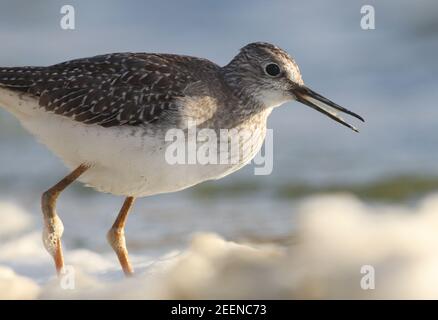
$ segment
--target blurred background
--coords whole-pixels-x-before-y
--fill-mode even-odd
[[[255,176],[252,165],[218,182],[208,182],[183,192],[140,199],[127,225],[128,243],[132,253],[156,256],[185,245],[193,231],[213,231],[228,239],[239,241],[286,243],[294,229],[294,208],[302,197],[325,192],[350,192],[371,205],[382,204],[414,205],[419,198],[438,189],[437,102],[438,2],[425,0],[349,1],[344,0],[330,1],[167,1],[51,1],[0,0],[0,66],[49,65],[71,59],[112,52],[165,52],[205,57],[221,65],[226,64],[245,44],[255,41],[267,41],[282,47],[296,59],[307,85],[332,100],[362,115],[366,120],[357,134],[297,102],[289,103],[275,110],[269,120],[269,127],[274,130],[274,167],[271,176]],[[39,198],[41,193],[67,173],[61,162],[21,128],[17,120],[0,109],[0,199],[16,203],[33,214],[36,225],[40,225]],[[68,249],[85,248],[100,252],[111,252],[105,241],[105,232],[115,217],[124,199],[99,193],[78,185],[64,193],[59,203],[59,211],[66,227],[65,244]],[[73,5],[76,13],[76,30],[62,30],[59,25],[61,17],[60,9],[63,4]],[[365,4],[375,6],[375,30],[362,30],[360,9]]]

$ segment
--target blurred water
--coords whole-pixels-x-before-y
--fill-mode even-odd
[[[396,175],[435,175],[438,171],[437,129],[438,107],[437,75],[438,27],[438,3],[434,1],[309,1],[303,2],[281,1],[225,1],[217,2],[195,1],[69,1],[76,9],[76,31],[63,31],[59,26],[61,2],[44,0],[37,2],[0,0],[0,40],[2,44],[0,65],[46,65],[73,58],[118,51],[172,52],[205,57],[223,65],[244,45],[253,41],[268,41],[283,47],[296,58],[306,83],[320,93],[362,115],[366,120],[360,134],[356,134],[298,103],[289,103],[273,112],[268,125],[274,129],[274,172],[268,176],[254,176],[251,166],[223,180],[223,184],[230,185],[244,181],[258,184],[267,190],[279,184],[300,182],[321,185],[337,183],[359,183]],[[164,246],[166,236],[176,239],[194,229],[211,229],[236,238],[246,227],[250,236],[280,237],[285,231],[281,224],[289,217],[289,202],[281,202],[267,194],[255,201],[253,197],[216,200],[203,203],[188,190],[178,195],[168,195],[141,201],[138,211],[156,212],[144,216],[140,224],[132,223],[133,227],[147,226],[148,233],[136,232],[143,244],[159,239]],[[39,193],[67,172],[61,163],[19,127],[18,121],[0,110],[0,188],[3,198],[12,198],[37,212]],[[66,211],[81,210],[89,218],[98,219],[105,213],[105,223],[109,226],[121,200],[108,196],[71,191],[62,198]],[[374,4],[376,12],[376,29],[365,31],[360,28],[360,7],[365,4]],[[157,214],[163,218],[152,227]],[[71,212],[70,219],[83,222]],[[81,228],[76,228],[78,237],[88,237],[81,234]]]

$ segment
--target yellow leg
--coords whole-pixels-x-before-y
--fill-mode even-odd
[[[50,189],[43,193],[41,205],[44,219],[43,242],[46,249],[52,256],[54,260],[57,273],[60,274],[64,268],[64,264],[61,240],[63,229],[63,224],[56,211],[56,202],[61,192],[71,184],[90,167],[86,165],[81,165]]]
[[[117,218],[114,223],[112,227],[107,234],[107,239],[109,243],[117,255],[119,261],[126,276],[131,276],[134,272],[133,268],[129,260],[124,233],[124,229],[126,222],[127,217],[134,203],[135,199],[134,197],[127,197]]]

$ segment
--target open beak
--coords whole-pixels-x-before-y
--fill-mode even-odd
[[[364,122],[363,118],[357,114],[347,109],[342,107],[328,99],[324,97],[307,87],[303,85],[302,86],[296,87],[291,92],[296,96],[296,100],[326,115],[332,119],[348,127],[356,132],[359,132],[355,127],[348,123],[343,120],[339,115],[339,111],[350,115]]]

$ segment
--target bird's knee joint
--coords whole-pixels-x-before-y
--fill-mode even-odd
[[[112,228],[108,231],[107,236],[107,238],[110,243],[112,243],[118,241],[120,240],[118,239],[124,238],[124,229],[120,228]]]
[[[48,202],[53,199],[53,191],[50,189],[46,191],[42,194],[42,202]]]
[[[47,208],[52,209],[53,209],[54,205],[54,203],[57,197],[57,193],[52,191],[50,188],[49,190],[48,190],[42,194],[41,202],[42,204],[43,210]]]

